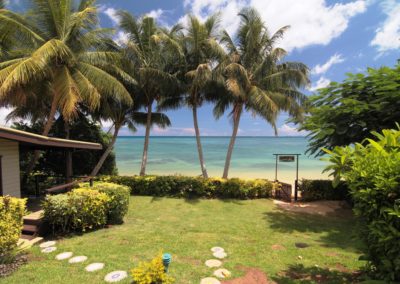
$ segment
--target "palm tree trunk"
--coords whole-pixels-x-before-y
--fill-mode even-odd
[[[92,171],[91,173],[91,177],[95,177],[98,173],[106,159],[108,157],[112,150],[117,138],[120,128],[120,126],[119,125],[115,125],[114,128],[114,133],[111,141],[106,150],[102,155],[95,167]]]
[[[49,115],[47,120],[43,129],[42,135],[47,137],[54,123],[55,117],[55,115],[57,111],[58,95],[54,95]],[[40,156],[40,151],[35,149],[33,157],[31,159],[26,171],[23,179],[23,183],[26,183],[28,177],[33,170]]]
[[[146,171],[147,160],[148,154],[149,138],[151,125],[152,107],[152,103],[149,103],[147,107],[147,116],[146,127],[145,136],[144,147],[143,152],[141,165],[140,176],[144,176]]]
[[[72,182],[73,171],[72,160],[72,151],[71,149],[67,149],[66,152],[66,173],[65,171],[66,178],[66,182],[68,183]],[[66,121],[64,122],[64,126],[66,134],[66,139],[70,139],[70,130],[69,123],[70,122]]]
[[[237,105],[234,107],[233,120],[233,130],[232,134],[228,148],[223,174],[222,178],[227,179],[230,166],[231,158],[236,138],[239,127],[239,125],[242,109],[242,105]]]
[[[202,147],[201,143],[200,134],[198,123],[197,112],[197,107],[194,106],[192,109],[193,115],[194,126],[196,137],[197,146],[200,164],[201,166],[202,174],[204,178],[208,178],[208,175],[204,160]]]

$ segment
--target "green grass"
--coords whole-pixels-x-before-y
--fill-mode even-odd
[[[313,277],[307,280],[293,280],[287,275],[300,273],[327,276],[331,280],[327,283],[343,283],[348,272],[338,272],[328,268],[345,267],[350,271],[360,268],[364,263],[358,260],[360,254],[359,245],[354,236],[354,220],[350,217],[326,217],[288,213],[278,210],[271,200],[228,201],[224,200],[190,200],[166,198],[132,197],[129,212],[123,225],[117,226],[59,240],[57,253],[65,251],[73,251],[75,255],[86,255],[90,259],[83,264],[69,264],[65,261],[54,260],[55,253],[48,255],[42,254],[36,246],[32,250],[29,262],[8,278],[0,279],[0,283],[102,283],[105,274],[114,270],[129,270],[138,265],[139,261],[149,260],[161,251],[173,253],[173,260],[169,273],[180,283],[198,283],[201,278],[212,275],[213,270],[204,265],[205,260],[212,258],[210,248],[214,246],[223,246],[229,255],[222,266],[233,272],[233,277],[244,275],[239,266],[255,267],[265,271],[269,278],[281,283],[314,283]],[[102,271],[91,273],[85,271],[84,266],[92,262],[103,262],[107,265]],[[295,247],[296,242],[308,243],[309,247],[301,249]],[[272,250],[271,246],[277,244],[284,246],[285,250]],[[130,283],[130,280],[118,283]],[[290,273],[283,274],[285,270]]]

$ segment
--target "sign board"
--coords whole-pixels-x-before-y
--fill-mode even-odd
[[[295,160],[295,156],[293,155],[281,155],[283,156],[279,156],[279,161],[282,162],[294,162]]]

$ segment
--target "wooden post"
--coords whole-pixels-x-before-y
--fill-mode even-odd
[[[295,201],[299,200],[298,199],[298,176],[299,160],[299,155],[297,155],[296,158],[296,173],[295,188]]]

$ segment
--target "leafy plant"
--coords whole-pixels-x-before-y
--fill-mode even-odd
[[[336,185],[340,178],[344,178],[350,189],[354,205],[354,211],[360,222],[359,234],[365,245],[365,257],[369,262],[370,269],[379,277],[388,280],[400,280],[400,159],[400,130],[383,130],[382,133],[372,132],[375,139],[367,139],[362,143],[357,143],[353,146],[335,147],[332,151],[325,150],[329,155],[328,160],[332,163],[327,168],[335,177]]]
[[[119,224],[123,223],[123,219],[125,215],[126,215],[128,211],[130,194],[130,189],[126,186],[121,185],[113,183],[101,182],[95,182],[92,188],[90,187],[88,183],[79,185],[82,188],[89,188],[97,191],[105,194],[109,197],[107,219],[107,224]]]
[[[228,179],[194,177],[182,176],[177,175],[175,176],[105,176],[99,178],[100,180],[119,184],[127,186],[131,189],[131,194],[136,195],[165,196],[169,196],[189,198],[203,197],[208,198],[231,198],[244,199],[265,198],[272,197],[273,183],[267,180],[259,179],[254,180]]]
[[[135,284],[171,284],[175,282],[174,279],[165,272],[162,257],[162,252],[159,255],[149,262],[140,262],[137,268],[132,269],[132,276]]]
[[[348,78],[341,83],[332,82],[328,87],[320,89],[316,95],[310,96],[310,105],[308,109],[308,115],[305,117],[304,122],[300,122],[301,130],[306,130],[310,132],[309,137],[309,150],[311,153],[322,154],[321,148],[326,148],[331,150],[336,146],[343,146],[358,142],[362,142],[365,138],[374,138],[370,131],[380,131],[384,129],[388,129],[395,128],[395,123],[400,121],[400,81],[400,64],[393,68],[383,67],[378,69],[368,68],[365,74],[348,74]]]
[[[23,217],[25,213],[25,208],[26,200],[24,199],[15,198],[8,196],[0,196],[0,259],[0,263],[8,263],[12,262],[15,256],[15,251],[17,247],[17,243],[20,236],[23,223]]]
[[[52,196],[48,195],[43,203],[44,219],[52,228],[54,233],[67,233],[75,231],[85,232],[84,231],[104,226],[107,222],[107,218],[109,207],[110,198],[104,193],[94,190],[83,188],[78,188],[66,194],[61,194]]]

